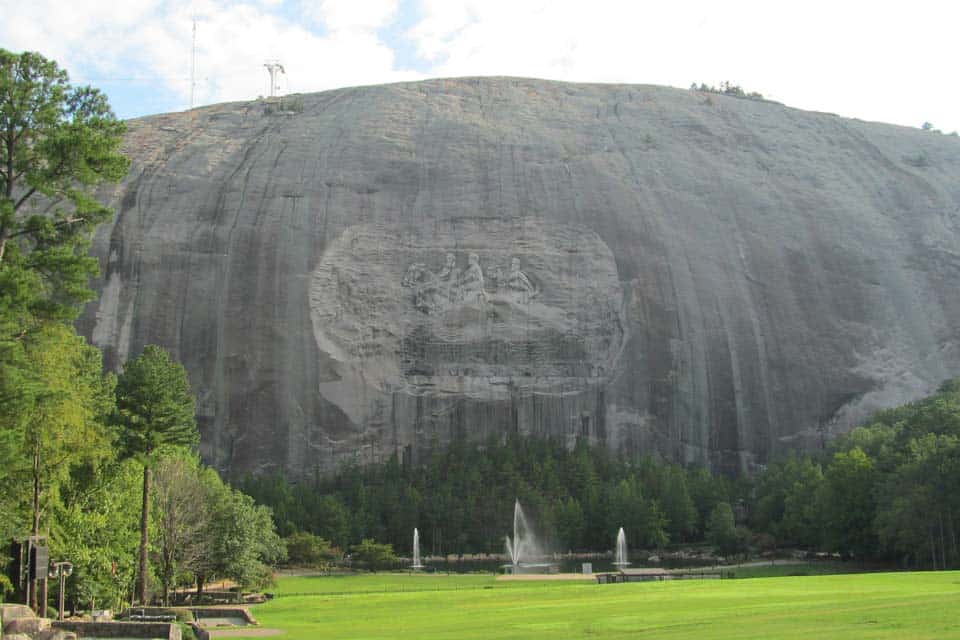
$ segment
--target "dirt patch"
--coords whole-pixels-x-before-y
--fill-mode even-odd
[[[285,633],[282,629],[266,628],[241,629],[231,629],[207,630],[211,638],[222,637],[263,637],[279,635]]]
[[[595,574],[569,573],[557,573],[553,574],[517,574],[515,575],[509,574],[497,576],[497,581],[532,581],[555,580],[571,580],[590,581],[595,580]]]

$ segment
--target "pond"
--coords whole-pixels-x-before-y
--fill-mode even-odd
[[[505,573],[504,561],[493,559],[488,560],[438,561],[427,559],[423,561],[424,567],[423,572],[459,573]],[[617,570],[613,563],[613,558],[605,556],[590,558],[566,558],[550,562],[562,573],[581,573],[583,564],[588,563],[592,565],[592,573],[598,573],[609,572]],[[636,568],[641,567],[654,567],[671,569],[706,566],[711,566],[715,564],[713,560],[683,559],[665,559],[661,563],[651,564],[640,561],[629,565]]]

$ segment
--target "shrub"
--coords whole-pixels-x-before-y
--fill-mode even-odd
[[[361,543],[352,547],[352,559],[359,567],[374,571],[391,568],[399,564],[399,559],[394,553],[392,545],[388,544],[381,544],[372,539],[363,539]]]
[[[286,540],[289,565],[326,569],[335,557],[335,552],[330,541],[307,532],[294,532]]]
[[[699,85],[692,83],[689,90],[694,91],[721,94],[733,97],[755,100],[764,100],[764,96],[761,93],[752,91],[748,92],[738,85],[733,84],[728,81],[722,81],[719,88],[703,83]]]

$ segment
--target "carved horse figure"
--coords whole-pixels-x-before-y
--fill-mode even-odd
[[[446,293],[443,289],[436,274],[432,272],[422,263],[413,263],[408,268],[401,283],[403,287],[413,289],[413,305],[420,311],[427,314],[435,313],[445,306]]]

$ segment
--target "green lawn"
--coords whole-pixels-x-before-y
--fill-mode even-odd
[[[700,580],[604,585],[587,582],[498,582],[491,576],[430,576],[382,575],[347,577],[281,577],[274,600],[253,609],[263,627],[283,629],[288,640],[395,638],[516,639],[608,637],[731,639],[745,638],[823,640],[830,638],[868,638],[923,639],[960,638],[960,571],[788,577],[729,580]]]

